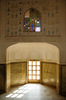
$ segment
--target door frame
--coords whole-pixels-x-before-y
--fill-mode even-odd
[[[27,83],[41,83],[41,79],[42,79],[41,76],[42,78],[41,73],[42,72],[41,65],[41,61],[39,60],[30,60],[28,61],[27,62]],[[28,65],[29,61],[40,61],[40,82],[38,81],[36,81],[32,82],[34,81],[30,82],[29,81],[29,76],[28,71],[29,73],[28,69]]]

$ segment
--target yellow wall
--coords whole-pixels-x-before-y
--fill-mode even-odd
[[[27,83],[26,82],[26,63],[12,63],[11,66],[11,86],[15,85],[19,85]]]
[[[11,69],[11,65],[9,64],[7,64],[6,67],[6,90],[7,92],[10,88],[11,84],[11,71],[10,73]]]
[[[24,84],[27,82],[27,63],[23,62],[25,63],[20,63],[16,62],[16,63],[7,64],[7,74],[8,72],[7,77],[7,89],[11,84],[11,86],[15,85],[19,85]],[[57,82],[58,78],[57,76],[59,73],[58,74],[57,69],[59,65],[54,63],[48,63],[46,62],[41,64],[42,69],[41,73],[42,71],[41,75],[42,83],[53,86],[57,87],[55,86],[57,86]]]
[[[41,83],[43,83],[43,84],[51,86],[56,87],[57,94],[58,93],[63,94],[63,96],[66,92],[66,83],[65,85],[66,81],[65,82],[66,78],[66,67],[64,66],[59,66],[59,64],[47,62],[41,62]],[[22,63],[14,62],[16,63],[7,64],[6,74],[7,73],[6,79],[7,77],[6,84],[6,91],[8,91],[11,86],[21,85],[27,83],[27,62],[20,62]]]
[[[42,83],[49,85],[54,86],[56,87],[57,79],[57,68],[58,64],[52,63],[42,63]]]
[[[15,63],[7,64],[6,69],[6,91],[8,91],[9,90],[11,86],[21,85],[26,83],[27,78],[25,77],[27,77],[26,74],[27,71],[25,70],[27,70],[25,61],[24,63]]]

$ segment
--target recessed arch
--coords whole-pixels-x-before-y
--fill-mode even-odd
[[[32,60],[31,61],[40,61],[42,66],[42,71],[41,71],[42,73],[41,74],[42,79],[41,82],[43,82],[44,84],[48,84],[49,85],[55,86],[57,88],[57,91],[59,93],[59,85],[60,83],[59,83],[59,50],[58,47],[56,47],[56,46],[48,43],[19,43],[12,45],[8,47],[6,52],[6,64],[7,64],[7,71],[6,72],[8,71],[8,68],[10,68],[10,74],[11,74],[11,83],[9,83],[9,81],[8,81],[8,77],[7,77],[7,83],[6,84],[7,84],[7,89],[11,85],[21,84],[23,82],[23,84],[26,83],[28,78],[27,78],[28,75],[26,73],[27,72],[27,63],[28,63],[28,61]],[[17,71],[20,70],[19,72],[19,75],[17,77],[19,77],[18,79],[19,79],[18,82],[15,83],[15,81],[14,80],[18,80],[16,79]],[[22,69],[23,68],[22,75],[20,73],[21,70],[20,70],[20,67]],[[24,76],[24,79],[20,79],[20,77],[23,75]],[[7,76],[8,76],[9,73],[7,73]],[[46,71],[44,69],[47,69]],[[19,83],[19,81],[21,82]],[[15,73],[14,73],[15,70]],[[51,77],[52,74],[52,77]],[[23,72],[23,71],[25,71]],[[23,73],[25,73],[23,74]],[[15,78],[13,79],[13,78]],[[49,72],[49,73],[48,73]],[[16,73],[16,74],[15,73]],[[14,75],[14,76],[13,75]],[[21,81],[20,80],[21,80]],[[9,85],[9,86],[8,85]]]
[[[41,14],[37,9],[33,8],[29,8],[29,9],[25,11],[24,16],[24,32],[41,32]]]
[[[7,58],[6,62],[15,62],[20,60],[21,61],[35,60],[39,60],[43,61],[52,62],[59,63],[59,50],[56,46],[46,43],[19,43],[15,44],[7,48],[7,57],[5,58]]]

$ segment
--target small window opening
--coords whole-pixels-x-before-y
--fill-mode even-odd
[[[30,8],[29,10],[25,12],[24,21],[24,31],[27,32],[40,32],[41,30],[41,17],[39,16],[41,16],[40,12],[33,8]]]

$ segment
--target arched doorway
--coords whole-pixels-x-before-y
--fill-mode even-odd
[[[7,74],[7,89],[11,84],[11,86],[14,85],[19,85],[24,84],[30,82],[31,82],[30,80],[29,82],[29,77],[33,77],[32,79],[32,82],[39,82],[35,80],[39,79],[37,77],[39,76],[40,78],[40,83],[46,84],[57,88],[57,91],[59,91],[59,50],[56,46],[46,43],[19,43],[15,44],[7,48],[7,61],[6,59],[7,67],[7,72],[9,68],[10,72],[11,73],[6,73],[9,74],[8,76]],[[28,67],[30,64],[28,66],[28,62],[31,61],[33,62],[31,63],[35,63],[36,61],[36,69],[37,69],[37,61],[41,62],[40,63],[40,74],[41,75],[37,75],[38,70],[34,70],[31,71],[35,71],[34,72],[35,75],[31,74],[32,76],[29,76],[28,78],[28,72],[29,74]],[[32,68],[33,69],[33,64],[32,65],[31,64]],[[8,81],[9,77],[10,75],[10,81],[9,79]],[[36,72],[36,74],[35,73]]]

